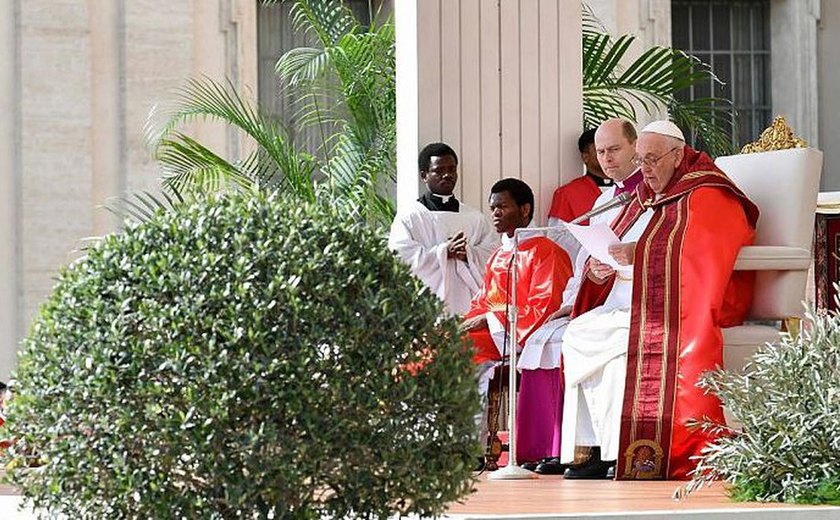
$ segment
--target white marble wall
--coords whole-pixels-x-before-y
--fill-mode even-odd
[[[19,129],[20,108],[18,104],[19,81],[17,24],[18,18],[18,5],[17,1],[0,2],[0,335],[0,378],[6,378],[14,359],[14,344],[19,335],[19,295],[20,282],[18,274],[20,270],[18,249],[19,195],[20,190]]]

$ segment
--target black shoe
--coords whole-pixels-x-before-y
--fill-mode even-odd
[[[532,461],[521,463],[519,466],[524,469],[531,471],[534,471],[539,465],[553,459],[550,457],[546,457],[536,461]]]
[[[564,478],[569,479],[606,479],[610,468],[615,466],[615,461],[606,462],[598,459],[593,459],[581,465],[571,467],[566,470],[564,474]],[[613,470],[613,479],[614,477],[614,468]]]
[[[484,470],[485,468],[485,463],[486,465],[485,458],[481,456],[477,458],[476,465],[473,469],[474,472],[480,472]]]
[[[542,462],[536,467],[535,472],[539,474],[554,475],[563,475],[568,466],[562,463],[560,457],[555,457],[543,462]]]

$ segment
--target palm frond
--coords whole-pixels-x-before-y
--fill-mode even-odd
[[[678,125],[693,129],[708,151],[714,156],[728,155],[733,153],[732,136],[735,126],[736,113],[729,100],[717,98],[700,98],[693,101],[674,103],[669,107],[669,112]]]
[[[157,195],[146,191],[132,193],[124,197],[115,197],[110,199],[104,204],[104,208],[124,221],[145,222],[152,218],[154,214],[160,211],[176,211],[186,204],[186,200],[176,190],[170,194],[164,192]]]
[[[618,117],[633,121],[637,121],[637,116],[635,108],[621,92],[615,91],[595,90],[588,92],[584,90],[583,105],[584,126],[587,128],[595,128],[604,121],[611,118]]]
[[[583,67],[584,86],[591,85],[602,85],[611,83],[616,74],[620,62],[636,37],[629,35],[624,35],[614,42],[609,35],[603,34],[584,38],[583,43],[584,54]]]
[[[631,35],[624,35],[614,40],[607,34],[602,34],[592,29],[583,34],[583,98],[584,124],[591,128],[611,117],[621,117],[637,121],[636,106],[650,115],[667,108],[678,124],[683,124],[702,137],[712,153],[726,153],[731,151],[731,145],[727,145],[730,126],[725,122],[731,119],[731,105],[722,100],[716,99],[687,103],[676,101],[675,93],[693,85],[703,83],[722,84],[708,66],[697,59],[679,50],[656,46],[649,49],[622,70],[621,63],[636,38]]]
[[[302,199],[344,206],[358,212],[359,217],[378,225],[390,222],[394,212],[391,189],[396,173],[395,31],[391,20],[361,26],[350,11],[340,0],[277,0],[289,2],[294,28],[310,35],[313,45],[290,50],[281,57],[275,68],[284,86],[281,92],[291,103],[296,130],[314,129],[321,137],[317,150],[306,151],[291,138],[285,129],[244,98],[230,82],[221,83],[205,77],[191,80],[178,92],[172,107],[156,107],[147,124],[148,138],[163,169],[164,192],[187,198],[222,189],[253,190],[282,190]],[[183,124],[204,120],[215,121],[236,129],[256,143],[256,147],[242,159],[226,158],[178,130]],[[141,218],[147,218],[152,209],[138,200],[124,205]]]
[[[333,158],[329,166],[329,171],[332,176],[331,181],[334,190],[353,207],[362,208],[362,215],[366,220],[380,224],[387,224],[394,218],[393,204],[383,202],[388,198],[385,189],[395,172],[395,157],[393,153],[393,132],[384,132],[377,147],[369,147],[350,131],[339,135],[333,150]]]
[[[586,2],[582,2],[582,31],[584,35],[603,34],[608,32],[606,28],[591,8]]]
[[[240,188],[248,189],[257,176],[265,179],[267,172],[271,172],[271,177],[283,177],[285,186],[307,198],[311,198],[311,174],[313,170],[312,157],[298,149],[284,129],[244,100],[229,81],[223,84],[206,78],[189,80],[186,86],[179,90],[175,107],[161,128],[152,132],[152,146],[163,156],[166,163],[174,165],[176,173],[181,173],[184,168],[200,165],[207,180],[213,181],[215,176],[231,181]],[[218,121],[237,128],[256,142],[260,151],[260,175],[245,171],[192,140],[186,141],[179,137],[175,128],[197,119],[208,119]],[[180,176],[178,180],[183,181],[186,177]]]
[[[180,191],[187,189],[212,192],[220,190],[224,184],[228,184],[240,189],[247,190],[253,187],[254,179],[247,170],[242,170],[216,154],[200,143],[190,137],[179,132],[174,132],[169,136],[161,140],[157,149],[156,158],[161,164],[164,172],[162,182],[164,187]]]
[[[165,113],[160,113],[160,107],[156,107],[147,124],[147,138],[155,148],[158,142],[180,125],[194,121],[214,120],[237,127],[259,143],[273,140],[277,134],[283,134],[282,130],[268,118],[262,115],[238,93],[234,85],[229,81],[221,83],[206,77],[188,80],[185,86],[177,90],[174,106]],[[159,118],[164,118],[164,123],[158,127],[154,121]]]
[[[275,65],[275,71],[283,81],[292,87],[296,87],[309,84],[325,76],[329,68],[330,53],[325,49],[308,47],[296,47],[284,53]]]
[[[310,0],[302,1],[298,0],[293,2],[291,13],[295,30],[316,35],[324,47],[335,45],[342,36],[359,29],[359,25],[350,9],[339,0]]]

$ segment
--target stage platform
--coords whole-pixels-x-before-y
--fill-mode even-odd
[[[697,491],[681,502],[674,501],[671,497],[682,482],[672,481],[633,482],[627,481],[579,481],[565,480],[560,476],[541,476],[536,480],[502,481],[489,481],[486,473],[479,476],[476,491],[462,504],[452,504],[446,518],[459,519],[514,518],[565,519],[625,519],[639,520],[643,519],[732,520],[811,520],[840,519],[840,507],[804,506],[781,504],[737,503],[729,501],[721,482]]]
[[[668,519],[705,520],[819,520],[840,519],[840,507],[801,506],[772,504],[734,503],[727,498],[722,485],[718,483],[695,493],[681,503],[671,500],[672,492],[682,483],[671,481],[660,482],[565,481],[559,476],[544,476],[537,480],[519,481],[488,481],[485,474],[480,476],[476,491],[462,504],[453,504],[445,517],[452,519],[571,519],[640,520],[647,519],[664,520]],[[18,511],[20,500],[16,490],[10,486],[0,485],[0,520],[33,520],[37,517],[30,511]]]

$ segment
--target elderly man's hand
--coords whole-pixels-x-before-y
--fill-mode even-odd
[[[615,272],[613,268],[607,264],[601,262],[594,258],[590,258],[588,264],[587,277],[598,284],[603,284],[607,278],[608,278]]]
[[[636,242],[630,243],[619,243],[611,245],[607,248],[609,253],[616,261],[619,265],[626,266],[633,265]]]
[[[485,315],[479,315],[471,318],[465,319],[460,326],[460,330],[463,332],[468,332],[484,328],[487,328],[487,320]]]

